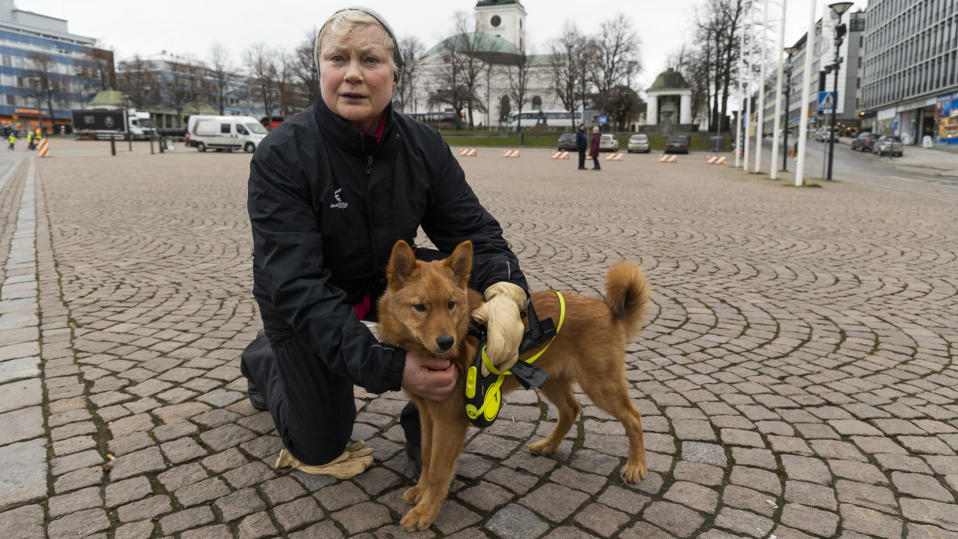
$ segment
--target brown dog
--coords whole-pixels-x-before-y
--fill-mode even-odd
[[[459,245],[448,259],[429,263],[417,261],[410,245],[400,240],[393,249],[387,270],[388,286],[378,305],[381,337],[385,340],[415,352],[448,359],[458,367],[460,375],[454,391],[442,403],[409,396],[419,409],[422,426],[422,470],[418,484],[405,492],[402,498],[415,506],[400,522],[407,531],[422,530],[430,526],[447,494],[469,423],[465,413],[465,373],[477,352],[477,339],[467,335],[470,313],[480,304],[481,296],[467,287],[472,265],[472,243],[467,241]],[[634,263],[621,262],[609,269],[606,286],[607,300],[565,292],[566,316],[559,333],[548,349],[534,364],[548,372],[549,376],[541,391],[558,409],[558,422],[546,439],[529,445],[533,454],[546,455],[553,453],[572,426],[581,408],[573,393],[573,382],[577,382],[595,404],[621,421],[629,438],[629,458],[621,474],[627,482],[641,481],[647,474],[641,419],[626,391],[624,356],[627,342],[640,331],[650,299],[649,288],[641,271]],[[557,296],[550,292],[533,292],[531,299],[540,318],[550,317],[558,324],[560,308]],[[501,390],[505,392],[520,386],[514,376],[508,376]]]

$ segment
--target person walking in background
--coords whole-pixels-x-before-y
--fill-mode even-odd
[[[27,138],[28,150],[34,150],[33,134],[32,130],[29,130],[27,134]]]
[[[8,150],[12,151],[16,149],[15,148],[16,137],[15,133],[11,130],[8,136],[8,141],[9,143]]]
[[[598,158],[599,150],[599,146],[601,134],[600,135],[599,127],[593,127],[589,152],[589,156],[593,159],[594,166],[593,166],[592,170],[599,170],[601,169]]]
[[[580,124],[576,132],[576,146],[578,153],[578,170],[586,170],[585,163],[585,157],[588,146],[588,139],[585,124]]]

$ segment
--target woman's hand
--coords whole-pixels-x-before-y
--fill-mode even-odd
[[[435,401],[442,401],[454,389],[458,375],[458,370],[449,360],[422,355],[407,351],[401,386],[411,393],[425,399]]]

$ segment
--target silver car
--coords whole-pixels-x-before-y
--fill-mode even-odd
[[[599,151],[603,151],[616,152],[618,149],[618,140],[614,135],[610,134],[602,134],[599,141]]]
[[[628,153],[639,152],[650,153],[650,140],[646,134],[633,134],[628,141]]]
[[[873,146],[872,151],[880,156],[889,155],[901,157],[903,154],[903,146],[900,137],[887,135],[881,137]]]

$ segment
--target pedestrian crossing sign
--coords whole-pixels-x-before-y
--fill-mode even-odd
[[[835,99],[834,92],[824,91],[820,91],[818,98],[818,112],[832,111],[834,107],[834,103]]]

